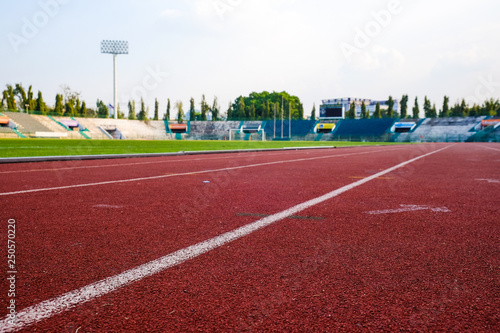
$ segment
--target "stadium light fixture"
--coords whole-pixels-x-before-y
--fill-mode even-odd
[[[129,48],[128,41],[106,40],[101,41],[101,54],[113,54],[114,81],[113,85],[114,91],[114,106],[113,104],[114,112],[114,118],[116,119],[118,118],[117,83],[117,54],[129,54]]]

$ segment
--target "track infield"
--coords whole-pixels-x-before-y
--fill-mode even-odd
[[[497,202],[500,191],[500,146],[496,144],[428,144],[418,145],[142,158],[107,160],[30,163],[0,165],[0,191],[3,259],[8,256],[9,225],[15,224],[15,266],[10,268],[5,258],[0,301],[0,332],[24,331],[29,332],[278,331],[499,331],[500,303],[500,209]],[[16,321],[12,324],[7,317],[12,299],[15,304]]]

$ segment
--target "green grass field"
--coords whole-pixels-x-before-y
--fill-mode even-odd
[[[185,151],[222,150],[251,149],[279,148],[292,147],[323,146],[334,146],[339,147],[348,146],[371,145],[385,145],[394,143],[325,142],[285,141],[250,142],[248,141],[176,141],[172,140],[162,141],[109,140],[71,140],[49,139],[0,139],[0,158],[5,157],[57,156],[72,155],[128,154],[153,153],[163,153]]]

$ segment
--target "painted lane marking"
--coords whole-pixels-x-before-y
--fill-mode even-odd
[[[231,159],[235,159],[235,157],[247,158],[248,153],[236,153],[231,156],[223,156],[212,158],[201,158],[187,159],[167,160],[157,161],[143,162],[127,163],[115,164],[93,165],[86,166],[68,167],[54,168],[38,169],[20,170],[0,171],[0,174],[22,173],[33,172],[47,172],[52,171],[73,170],[84,169],[103,168],[112,167],[114,168],[124,166],[129,166],[146,165],[153,164],[170,163],[192,161],[203,161],[212,160]],[[272,153],[262,152],[260,156],[277,156],[294,154],[295,153],[285,152]]]
[[[161,272],[167,269],[180,264],[224,245],[246,236],[263,228],[294,215],[313,206],[317,205],[393,171],[419,160],[445,150],[451,145],[443,148],[417,157],[401,163],[378,173],[345,186],[321,196],[302,203],[244,226],[199,243],[174,252],[163,257],[113,276],[37,304],[24,309],[17,313],[17,320],[13,323],[5,318],[0,321],[0,332],[13,332],[24,328],[80,305],[124,287],[132,283]]]
[[[493,148],[486,146],[480,146],[483,148],[496,151],[500,151],[500,149]]]
[[[400,205],[401,208],[395,209],[377,210],[364,212],[367,214],[375,215],[386,214],[390,214],[406,212],[419,211],[426,210],[430,210],[434,212],[440,212],[444,213],[451,212],[447,207],[439,207],[433,208],[428,206],[412,205]]]
[[[272,165],[290,163],[324,159],[349,156],[361,155],[382,152],[386,152],[391,150],[377,150],[375,151],[370,151],[366,152],[332,155],[309,158],[279,161],[270,162],[223,168],[217,169],[213,169],[180,173],[155,176],[109,181],[71,185],[47,188],[34,189],[0,193],[0,196],[4,196],[29,193],[33,193],[45,191],[50,191],[85,187],[105,185],[125,183],[142,181],[160,179],[172,177],[195,175],[218,172],[228,171],[242,169]]]
[[[489,183],[500,183],[500,180],[494,179],[475,179],[478,181],[485,181]]]
[[[291,219],[308,220],[323,220],[326,218],[322,217],[306,216],[292,215],[294,216],[287,217]],[[237,214],[237,216],[246,217],[266,217],[270,216],[270,214],[244,213],[239,213],[241,214]]]
[[[380,177],[377,179],[384,180],[394,180],[394,178],[392,177]],[[353,179],[362,179],[365,177],[361,176],[351,176],[348,178]]]

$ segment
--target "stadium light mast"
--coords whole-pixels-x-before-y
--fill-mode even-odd
[[[113,104],[114,112],[114,118],[117,119],[118,117],[118,110],[117,77],[117,54],[129,54],[129,48],[128,41],[104,40],[101,43],[101,54],[113,54],[113,66],[114,70],[113,71],[114,78],[113,82],[114,96],[114,106]]]

